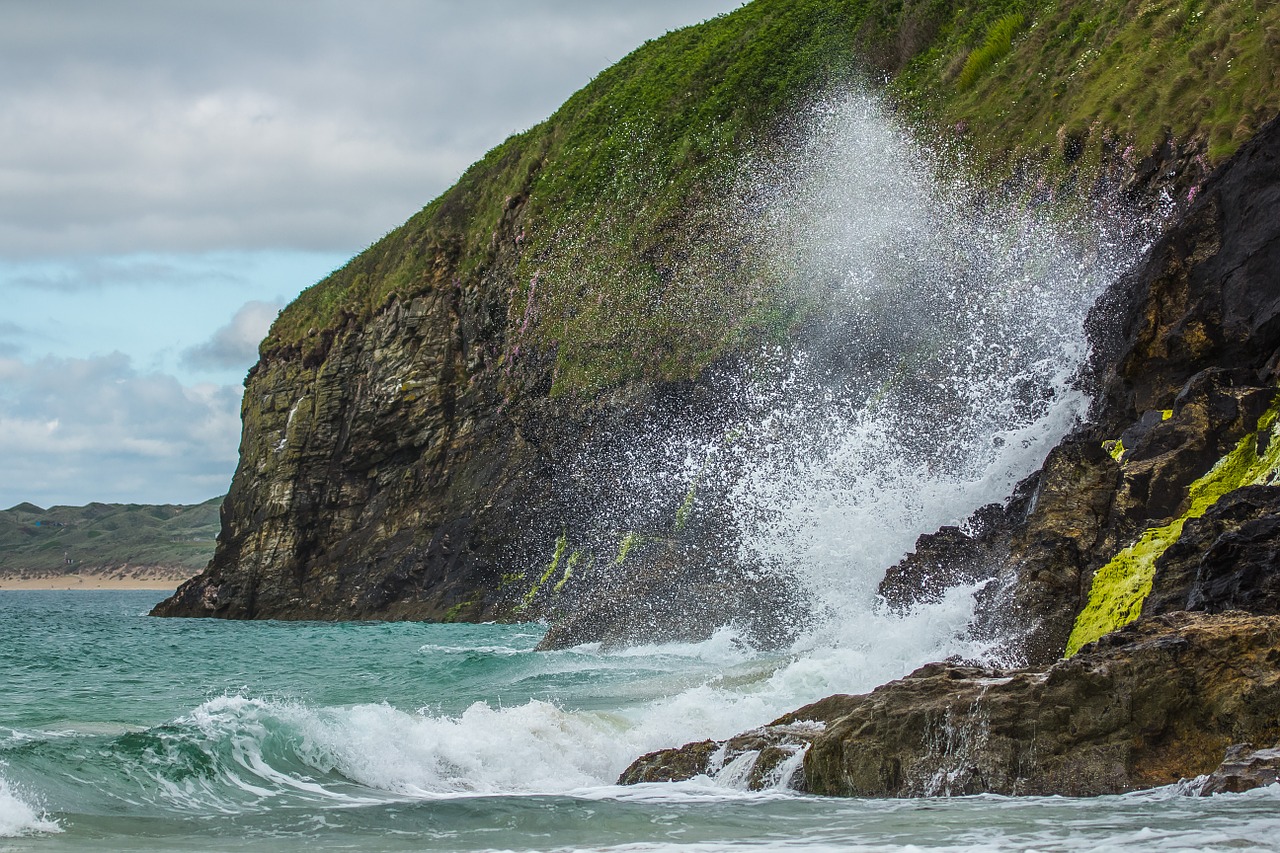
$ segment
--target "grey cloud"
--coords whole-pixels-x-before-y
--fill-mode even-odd
[[[23,346],[18,341],[30,337],[30,332],[25,328],[17,324],[6,321],[0,321],[0,359],[11,358],[22,352]]]
[[[6,507],[27,499],[39,505],[80,504],[92,500],[151,503],[200,501],[225,492],[235,465],[240,391],[235,387],[210,385],[184,386],[170,375],[138,373],[126,356],[116,353],[97,359],[45,359],[31,363],[0,357],[0,504]]]
[[[468,164],[509,134],[537,123],[595,74],[651,36],[736,7],[736,0],[525,0],[333,2],[120,2],[7,4],[0,45],[0,183],[0,254],[27,257],[75,252],[200,251],[222,248],[286,248],[355,251],[399,223],[449,185]]]
[[[258,346],[283,306],[282,302],[251,301],[240,308],[229,323],[217,330],[209,341],[189,349],[183,355],[183,362],[191,367],[212,369],[247,368],[258,359]]]
[[[190,266],[182,266],[160,259],[128,257],[95,256],[86,258],[69,258],[54,265],[20,265],[9,267],[0,266],[0,283],[9,286],[64,293],[73,293],[117,285],[170,287],[189,285],[197,275]],[[210,264],[199,269],[198,278],[201,285],[238,282],[243,279],[226,268]]]

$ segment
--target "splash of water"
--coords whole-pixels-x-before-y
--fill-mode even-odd
[[[460,711],[407,710],[384,704],[322,706],[237,695],[210,700],[168,725],[118,737],[112,748],[130,780],[165,808],[187,813],[268,810],[284,802],[359,805],[382,799],[564,793],[597,797],[632,759],[646,752],[704,738],[727,738],[831,693],[868,691],[931,660],[992,655],[992,642],[969,636],[976,587],[959,586],[903,615],[879,608],[874,591],[884,572],[923,533],[964,520],[977,506],[1004,499],[1083,413],[1088,399],[1071,382],[1087,350],[1082,321],[1091,302],[1128,260],[1100,225],[1054,222],[1032,211],[981,209],[966,187],[939,178],[936,167],[874,98],[857,91],[818,105],[801,120],[810,127],[794,152],[750,165],[742,182],[742,216],[754,230],[755,250],[808,322],[794,349],[762,355],[730,394],[741,404],[735,418],[700,429],[697,436],[642,436],[629,462],[637,488],[618,487],[629,495],[719,493],[738,536],[738,562],[785,574],[803,585],[810,613],[783,614],[809,626],[783,649],[763,653],[727,627],[703,643],[642,646],[607,653],[594,646],[537,655],[526,645],[457,648],[444,643],[422,648],[425,655],[473,655],[532,665],[540,678],[593,678],[640,661],[661,662],[663,673],[629,681],[606,698],[576,696],[570,708],[539,697],[508,706],[482,700]],[[0,780],[0,834],[57,829]],[[730,764],[713,780],[727,797],[740,784],[744,767]],[[658,512],[636,500],[617,514]],[[799,754],[780,768],[778,783],[799,764]],[[705,778],[688,790],[709,795]]]
[[[796,146],[748,165],[737,190],[733,230],[751,234],[747,255],[791,305],[801,329],[788,347],[764,353],[731,381],[729,417],[685,420],[689,429],[642,425],[622,445],[628,479],[596,512],[614,532],[672,512],[671,497],[688,497],[675,516],[720,500],[736,538],[738,574],[726,573],[726,583],[751,583],[754,577],[786,577],[802,587],[801,606],[778,617],[806,627],[765,673],[744,681],[702,684],[659,699],[629,718],[621,740],[631,755],[686,740],[728,736],[833,692],[863,692],[947,656],[1001,661],[999,640],[969,636],[977,587],[960,586],[905,614],[886,613],[875,592],[887,569],[910,550],[919,535],[963,522],[982,505],[1003,501],[1085,414],[1090,400],[1074,383],[1088,351],[1084,317],[1102,290],[1132,263],[1140,247],[1123,237],[1125,224],[1014,205],[983,204],[964,181],[945,177],[934,155],[920,147],[875,96],[855,89],[813,105],[797,121]],[[581,479],[591,480],[589,455]]]
[[[1088,351],[1084,316],[1105,286],[1131,264],[1133,250],[1112,222],[1051,219],[1048,211],[980,205],[962,180],[943,178],[936,163],[872,96],[855,91],[812,108],[809,133],[794,153],[754,167],[743,196],[752,200],[772,272],[812,317],[796,351],[786,354],[754,389],[756,418],[739,428],[754,438],[743,443],[749,456],[731,494],[743,534],[743,558],[786,569],[804,583],[817,610],[845,623],[867,618],[884,571],[910,549],[918,535],[963,521],[983,504],[1003,501],[1085,413],[1089,398],[1072,384]]]
[[[62,832],[61,828],[57,822],[48,818],[41,810],[31,804],[8,780],[0,775],[0,838],[22,837],[34,834]]]

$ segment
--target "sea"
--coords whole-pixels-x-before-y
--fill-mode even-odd
[[[786,788],[749,792],[731,773],[679,783],[617,786],[617,774],[643,752],[696,739],[728,736],[831,692],[869,689],[944,651],[966,652],[967,596],[961,593],[910,617],[883,616],[837,638],[807,639],[784,651],[758,652],[727,630],[697,644],[534,651],[545,627],[538,624],[333,623],[162,619],[145,615],[160,594],[134,591],[0,591],[0,852],[59,853],[63,851],[746,851],[776,849],[826,851],[1148,851],[1280,849],[1280,785],[1236,795],[1189,797],[1189,785],[1094,799],[971,797],[848,801],[805,795]]]

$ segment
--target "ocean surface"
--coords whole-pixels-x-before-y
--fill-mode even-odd
[[[832,691],[865,689],[902,674],[939,650],[965,651],[966,596],[958,592],[932,610],[904,619],[871,619],[861,633],[807,640],[784,653],[759,654],[725,631],[706,643],[604,651],[590,646],[550,653],[532,651],[543,630],[537,625],[328,624],[154,619],[144,614],[159,596],[153,592],[0,592],[0,851],[587,850],[1097,850],[1280,850],[1280,788],[1209,798],[1186,797],[1179,788],[1093,799],[969,797],[899,801],[822,799],[782,789],[752,793],[725,779],[623,788],[612,783],[631,759],[648,750],[742,730]]]

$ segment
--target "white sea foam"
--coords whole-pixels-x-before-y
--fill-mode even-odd
[[[695,686],[625,707],[613,702],[608,710],[572,710],[539,699],[506,708],[481,701],[454,715],[407,711],[385,704],[314,708],[301,703],[236,696],[211,699],[171,725],[155,731],[163,743],[149,771],[170,803],[184,809],[252,810],[276,802],[279,796],[352,805],[379,801],[380,796],[430,798],[506,794],[565,794],[609,790],[628,763],[646,752],[708,737],[725,738],[834,692],[867,690],[944,653],[973,654],[976,648],[962,634],[972,610],[971,589],[958,591],[905,617],[873,613],[825,643],[812,636],[781,656],[756,653],[727,631],[702,644],[651,647],[644,659],[646,667],[692,665],[703,671]],[[601,671],[641,660],[637,648],[611,654],[580,650],[541,657],[553,669],[558,661],[574,671]],[[175,782],[171,767],[194,745],[218,768],[216,774],[181,774]],[[672,789],[679,797],[704,795],[702,788]],[[671,674],[650,670],[659,687]]]
[[[31,803],[31,798],[19,791],[4,777],[0,775],[0,838],[22,837],[36,834],[62,832],[61,828],[57,822]]]

